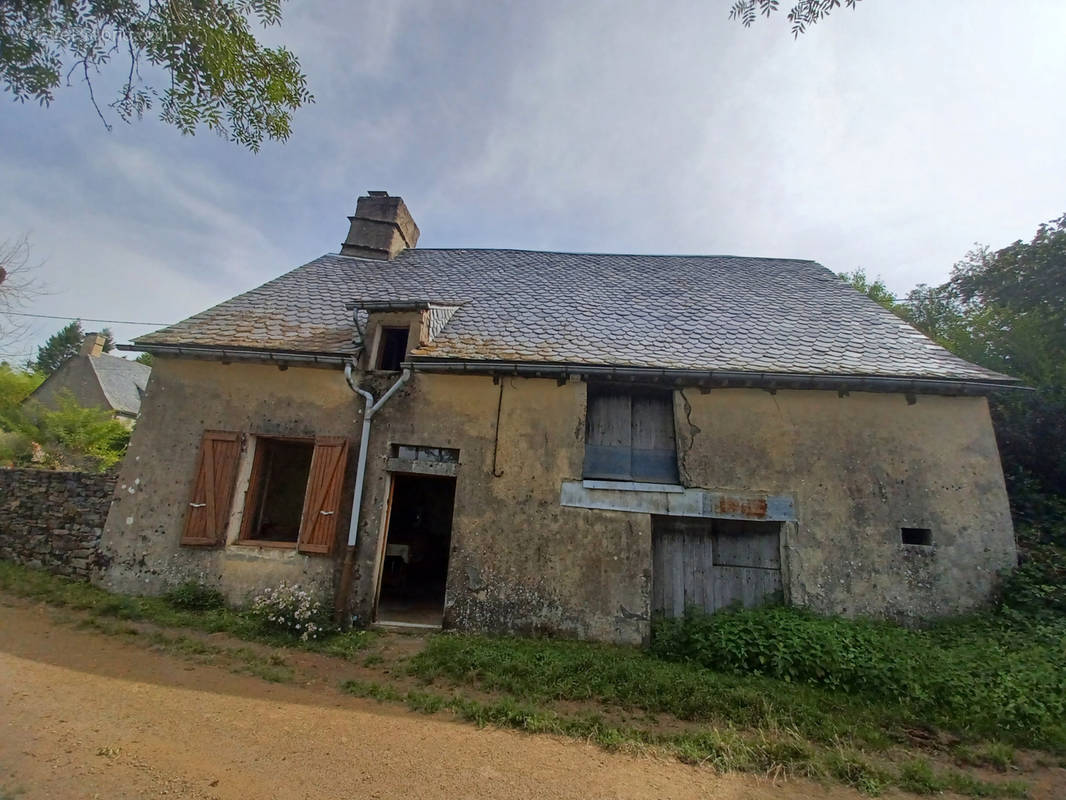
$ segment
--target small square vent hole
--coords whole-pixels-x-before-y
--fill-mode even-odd
[[[932,534],[930,529],[924,528],[903,527],[901,530],[901,540],[903,544],[909,545],[932,546]]]

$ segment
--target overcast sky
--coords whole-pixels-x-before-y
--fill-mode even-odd
[[[863,267],[901,294],[919,282],[938,283],[976,241],[998,247],[1031,235],[1038,224],[1066,212],[1065,2],[982,0],[864,0],[855,11],[841,10],[794,42],[783,15],[747,30],[728,19],[729,0],[450,2],[342,0],[286,4],[283,26],[267,34],[299,55],[317,102],[297,112],[292,139],[252,154],[207,132],[187,138],[153,119],[104,131],[80,86],[60,91],[52,108],[0,104],[0,241],[28,234],[47,290],[22,310],[38,313],[166,323],[176,321],[339,247],[357,196],[372,188],[403,196],[422,231],[422,247],[506,247],[581,251],[720,254],[813,258],[837,272]],[[0,357],[22,360],[63,321],[37,320]],[[154,326],[111,325],[121,342]]]

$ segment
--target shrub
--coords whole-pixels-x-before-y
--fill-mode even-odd
[[[952,729],[988,735],[1010,735],[1018,741],[1062,750],[1066,743],[1066,620],[1059,618],[1034,619],[1020,614],[991,615],[947,622],[923,631],[908,630],[888,623],[820,617],[793,608],[766,608],[712,615],[693,609],[678,619],[659,619],[653,628],[652,651],[661,658],[694,663],[713,670],[762,675],[790,682],[801,682],[904,706],[912,715]]]
[[[164,599],[171,605],[179,609],[193,611],[205,611],[224,607],[225,599],[222,593],[216,589],[204,585],[194,581],[187,581],[172,589],[164,595]]]
[[[327,631],[328,626],[323,608],[320,603],[298,585],[290,585],[283,582],[275,588],[268,588],[253,598],[249,612],[264,631],[280,633],[296,636],[302,641],[316,639]]]

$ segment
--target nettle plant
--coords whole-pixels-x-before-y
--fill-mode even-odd
[[[298,584],[290,585],[283,582],[276,587],[267,588],[253,598],[250,608],[250,612],[263,628],[298,636],[301,641],[316,639],[327,631],[323,621],[324,613],[321,605],[308,591],[301,589]]]

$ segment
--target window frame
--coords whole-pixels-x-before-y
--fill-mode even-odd
[[[335,541],[338,518],[341,513],[347,474],[348,438],[342,437],[315,437],[266,434],[252,434],[251,468],[242,503],[241,522],[233,545],[291,550],[305,554],[331,554]],[[263,441],[283,441],[307,443],[313,447],[301,503],[298,535],[295,541],[276,541],[252,538],[250,534],[255,523],[261,493],[262,465],[266,450],[261,446]],[[322,536],[315,536],[320,520],[309,513],[309,504],[316,498],[319,505],[328,507],[317,510],[328,517]],[[329,450],[335,450],[333,456],[326,455]]]

